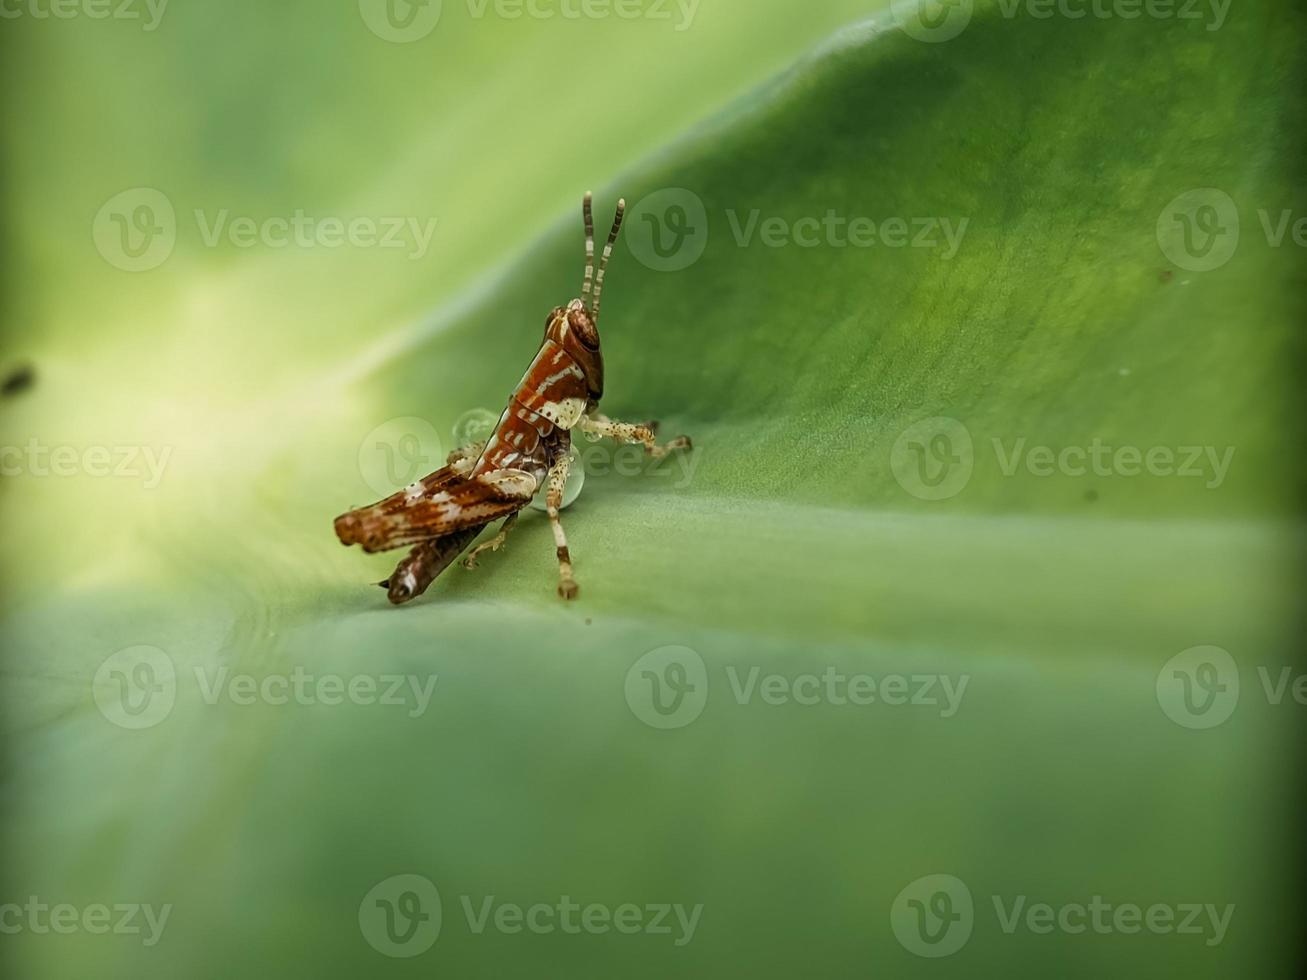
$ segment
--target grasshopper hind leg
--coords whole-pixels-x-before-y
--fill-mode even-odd
[[[431,584],[455,559],[487,524],[480,524],[418,543],[399,564],[388,579],[378,584],[386,589],[389,601],[395,605],[401,605],[423,594]]]

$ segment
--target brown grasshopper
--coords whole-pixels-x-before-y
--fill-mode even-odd
[[[387,589],[390,603],[401,604],[421,595],[491,521],[506,518],[496,536],[472,550],[463,563],[470,569],[481,552],[499,550],[521,511],[544,485],[546,489],[546,512],[554,533],[559,571],[558,595],[571,600],[579,593],[559,512],[570,467],[571,429],[644,446],[647,453],[657,459],[674,450],[692,448],[684,435],[661,445],[655,441],[655,425],[614,422],[596,411],[603,389],[603,365],[597,328],[605,270],[620,230],[626,202],[620,199],[596,274],[591,193],[583,199],[586,259],[581,297],[548,313],[543,341],[488,440],[453,451],[442,468],[377,503],[347,513],[335,519],[335,532],[344,545],[359,544],[368,553],[408,546],[413,548],[381,586]],[[593,282],[593,304],[587,307]]]

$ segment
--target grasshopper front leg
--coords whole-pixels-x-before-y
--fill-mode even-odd
[[[553,529],[559,566],[559,577],[558,594],[565,599],[574,599],[579,591],[579,587],[573,577],[570,555],[565,534],[561,522],[560,515],[563,493],[571,466],[571,455],[564,453],[550,470],[547,477],[546,504],[546,513]]]
[[[578,423],[583,432],[628,443],[640,443],[644,445],[646,453],[653,458],[660,459],[675,450],[692,448],[691,440],[686,436],[679,436],[662,445],[657,443],[654,431],[657,423],[640,424],[613,421],[606,416],[597,413],[591,416],[583,416]]]

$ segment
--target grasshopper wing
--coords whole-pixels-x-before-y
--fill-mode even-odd
[[[337,518],[335,524],[336,533],[344,545],[358,544],[369,553],[411,545],[475,526],[480,526],[521,509],[528,504],[538,488],[537,478],[529,472],[513,469],[493,470],[468,478],[446,467],[416,484],[373,505],[349,512]]]
[[[467,476],[471,467],[461,464],[451,464],[438,469],[410,485],[373,504],[355,509],[335,520],[339,534],[342,521],[353,515],[373,514],[378,516],[395,514],[406,509],[421,500],[438,492],[458,480]]]

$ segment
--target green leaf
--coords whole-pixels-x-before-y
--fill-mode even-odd
[[[550,528],[533,512],[475,572],[453,567],[418,603],[392,610],[374,585],[399,559],[339,548],[331,517],[409,479],[410,432],[429,461],[444,455],[468,409],[497,413],[535,350],[547,310],[577,293],[582,252],[575,206],[535,243],[510,240],[512,257],[466,293],[406,327],[380,294],[377,319],[325,345],[352,354],[286,381],[258,364],[215,404],[170,376],[149,425],[175,451],[157,495],[120,481],[6,479],[9,577],[39,548],[50,554],[7,602],[14,892],[53,901],[173,904],[158,947],[81,933],[53,945],[28,932],[13,940],[27,975],[420,975],[753,976],[990,973],[1270,975],[1290,956],[1288,742],[1297,704],[1268,690],[1291,663],[1301,474],[1291,361],[1303,297],[1302,250],[1264,230],[1303,213],[1300,15],[1242,8],[1216,31],[1191,18],[1073,19],[978,1],[960,34],[937,44],[904,33],[892,13],[845,30],[781,77],[596,190],[601,217],[622,193],[632,208],[604,296],[605,413],[693,436],[695,452],[660,464],[581,441],[589,471],[581,498],[563,513],[582,595],[560,603]],[[468,916],[498,903],[703,904],[692,940],[659,934],[476,931]],[[1030,904],[1234,904],[1229,930],[1199,934],[1003,931],[1018,897]],[[402,873],[429,877],[444,899],[440,940],[414,959],[382,960],[358,918],[374,885]],[[948,960],[919,959],[894,938],[907,885],[936,872],[964,881],[976,908],[970,941]],[[1178,676],[1206,657],[1239,702],[1221,726],[1180,699]],[[7,437],[43,413],[77,419],[83,444],[107,438],[135,398],[99,423],[41,391],[7,409]],[[163,688],[140,716],[115,698],[151,670]],[[652,682],[676,683],[685,667],[687,713],[659,714]],[[402,705],[370,703],[365,680],[394,677]],[[875,681],[873,703],[849,704],[849,677]],[[1229,651],[1230,667],[1214,655],[1163,665],[1200,645]]]

